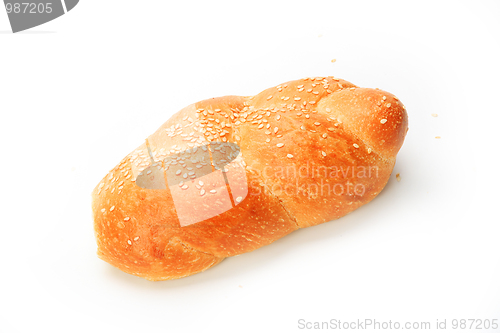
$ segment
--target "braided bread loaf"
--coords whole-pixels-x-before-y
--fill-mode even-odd
[[[385,187],[394,166],[396,155],[403,143],[408,123],[405,108],[394,95],[377,89],[359,88],[348,82],[331,76],[293,81],[270,88],[253,97],[229,96],[205,100],[186,107],[174,115],[140,146],[121,161],[98,185],[92,193],[94,224],[100,258],[128,273],[151,280],[163,280],[180,278],[206,270],[228,257],[251,251],[268,244],[297,229],[312,226],[339,218],[372,200]]]

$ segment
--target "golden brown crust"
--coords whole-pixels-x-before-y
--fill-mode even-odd
[[[341,217],[373,199],[386,184],[407,131],[407,116],[404,107],[396,97],[380,90],[359,88],[346,81],[328,77],[297,80],[268,89],[253,97],[230,96],[206,100],[189,106],[178,112],[108,174],[93,191],[93,216],[99,257],[126,272],[151,280],[175,279],[200,272],[220,262],[226,257],[248,252],[270,243],[299,228],[315,225]],[[206,147],[209,142],[234,142],[242,149],[239,157],[217,172],[208,158]],[[231,149],[222,145],[222,150],[209,148],[211,159]],[[145,174],[149,183],[158,189],[141,188]]]

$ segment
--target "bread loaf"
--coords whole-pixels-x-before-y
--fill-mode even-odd
[[[408,129],[407,115],[403,104],[393,95],[378,89],[360,88],[346,81],[331,77],[317,77],[288,82],[265,90],[257,95],[248,97],[230,96],[209,99],[188,106],[174,115],[142,144],[128,155],[97,185],[92,194],[93,218],[99,258],[128,273],[154,281],[182,278],[203,271],[219,263],[225,258],[251,251],[271,243],[297,229],[316,225],[339,218],[367,203],[381,192],[389,178]]]

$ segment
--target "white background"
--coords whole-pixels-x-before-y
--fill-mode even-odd
[[[69,14],[20,34],[11,34],[7,14],[0,9],[1,212],[0,332],[300,332],[298,321],[365,320],[412,322],[446,320],[451,333],[451,319],[500,319],[500,273],[499,162],[500,26],[500,1],[345,1],[215,2],[82,0]],[[410,129],[387,187],[374,201],[342,219],[297,232],[256,251],[228,259],[204,273],[175,281],[151,282],[123,273],[97,258],[90,207],[90,191],[110,169],[174,113],[190,103],[224,94],[249,95],[294,78],[334,75],[364,87],[381,88],[397,95],[408,109]]]

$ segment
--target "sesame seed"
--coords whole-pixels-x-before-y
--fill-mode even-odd
[[[303,125],[301,125],[300,129],[302,130],[306,130],[305,126]]]
[[[272,140],[269,138],[268,138],[264,141],[267,143],[268,143]]]
[[[273,96],[271,95],[267,97],[267,100],[269,100],[273,98]]]
[[[383,96],[383,100],[386,100],[387,97],[385,96]]]
[[[125,224],[122,222],[118,222],[117,225],[117,227],[121,229],[125,228]]]
[[[276,118],[276,120],[280,120],[281,116],[278,114]]]
[[[359,148],[359,145],[355,143],[352,145],[356,148]]]
[[[184,190],[188,189],[188,185],[186,184],[184,184],[181,188]]]
[[[127,242],[129,245],[133,245],[132,244],[131,240],[127,240]]]
[[[138,241],[139,240],[139,236],[138,236],[134,238],[134,241]]]
[[[104,208],[102,208],[101,211],[103,213],[107,210]]]
[[[380,122],[381,124],[385,124],[387,121],[387,119],[381,119]]]
[[[175,174],[178,175],[179,175],[183,172],[182,171],[180,168],[179,170],[177,170]]]
[[[386,106],[386,107],[390,108],[388,107],[391,107],[391,103],[387,103]]]
[[[241,202],[243,198],[241,196],[236,198],[236,202],[240,203]]]
[[[372,150],[371,148],[368,148],[367,152],[368,150],[368,154],[369,154],[373,151]]]
[[[291,154],[287,154],[288,159],[289,158],[293,158],[293,155]]]
[[[284,145],[284,143],[278,143],[277,146],[279,148],[283,147]]]
[[[152,171],[151,170],[147,171],[146,175],[147,174],[148,175],[152,173]]]
[[[204,185],[203,181],[200,180],[199,183],[200,186],[203,186]]]
[[[260,129],[264,127],[264,124],[260,124],[258,127],[258,129]]]
[[[294,97],[294,100],[297,101],[301,100],[301,98],[299,97]]]
[[[318,126],[322,124],[318,122],[316,122],[315,121],[314,125]]]
[[[213,190],[210,190],[210,193],[215,194],[217,192],[214,188]]]
[[[275,127],[274,129],[274,133],[277,133],[279,129],[277,128],[279,127]]]
[[[321,150],[321,154],[324,156],[327,156],[326,152],[322,151]]]
[[[328,131],[334,132],[332,131],[335,131],[335,128],[330,127],[329,126]]]
[[[324,138],[327,138],[328,134],[327,136],[327,133],[325,133],[321,136]]]
[[[200,196],[203,196],[206,192],[203,188],[200,192]]]
[[[115,206],[113,206],[110,208],[110,212],[112,212],[115,208]]]

